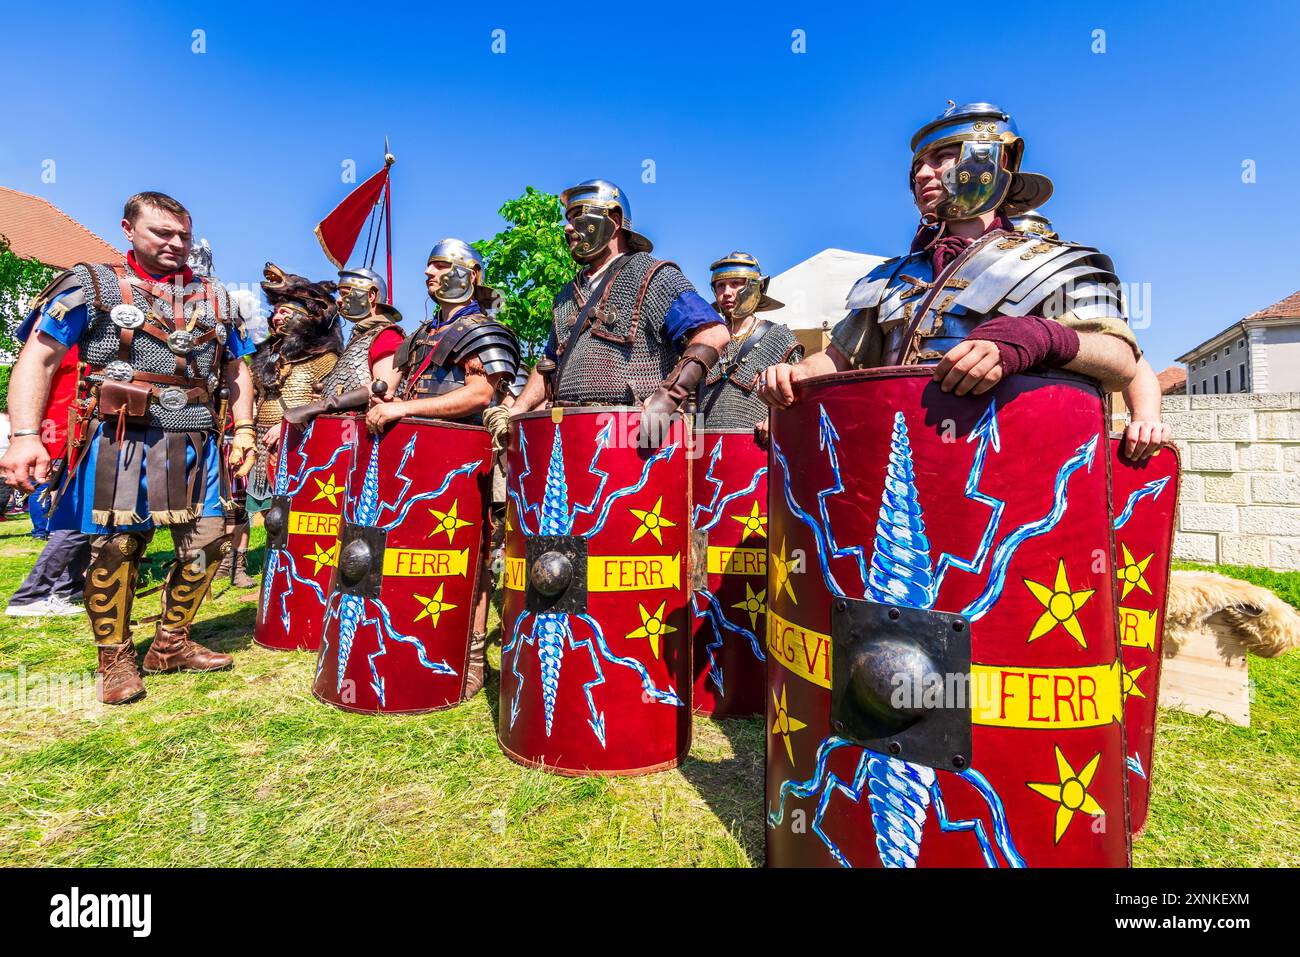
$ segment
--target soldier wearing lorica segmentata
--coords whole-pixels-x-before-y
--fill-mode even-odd
[[[243,358],[253,350],[223,285],[193,274],[185,264],[192,244],[190,215],[178,201],[159,193],[140,193],[127,201],[122,226],[133,248],[122,262],[78,265],[58,277],[34,302],[35,334],[27,341],[13,373],[10,396],[16,439],[0,466],[7,482],[23,488],[46,477],[50,463],[37,436],[52,371],[68,347],[77,346],[82,364],[66,470],[55,485],[51,528],[77,528],[92,536],[92,558],[86,575],[85,604],[99,652],[98,695],[107,704],[125,703],[145,693],[130,632],[131,609],[140,561],[157,525],[170,526],[178,556],[163,585],[162,616],[143,664],[144,672],[209,671],[231,666],[232,657],[210,651],[189,638],[190,627],[228,545],[220,500],[229,480],[219,461],[218,435],[229,407],[235,423],[229,463],[242,477],[253,465],[252,383]]]
[[[847,300],[848,316],[834,328],[830,347],[796,365],[781,364],[768,369],[761,392],[768,403],[781,408],[795,400],[793,383],[806,377],[844,369],[935,362],[935,379],[946,392],[983,394],[1004,377],[1029,369],[1063,368],[1094,377],[1107,392],[1122,389],[1132,378],[1141,354],[1126,318],[1121,288],[1110,258],[1094,248],[1039,234],[1017,232],[1009,218],[1033,209],[1051,197],[1052,183],[1043,175],[1020,171],[1024,143],[1010,115],[989,103],[975,103],[951,107],[913,135],[909,186],[922,219],[909,253],[883,262],[853,286]]]
[[[530,411],[548,400],[558,405],[640,405],[642,414],[641,442],[652,445],[651,437],[692,396],[729,341],[724,324],[674,263],[654,258],[652,242],[633,228],[630,205],[622,190],[606,180],[590,180],[561,193],[567,223],[565,230],[571,254],[581,267],[579,273],[554,299],[552,328],[543,359],[513,406],[516,411]],[[549,396],[542,375],[547,368],[554,368]]]
[[[775,363],[797,361],[803,357],[803,349],[787,325],[762,317],[758,314],[781,309],[785,305],[767,294],[770,277],[763,275],[755,257],[745,252],[734,252],[711,263],[711,284],[715,297],[714,308],[724,317],[731,339],[700,388],[699,409],[707,429],[745,429],[755,427],[765,419],[769,410],[757,393],[762,372]]]

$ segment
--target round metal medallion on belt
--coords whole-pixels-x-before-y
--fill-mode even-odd
[[[175,412],[185,408],[188,403],[185,391],[176,387],[169,386],[161,390],[158,397],[159,404],[166,410]]]
[[[105,377],[112,380],[128,382],[133,380],[134,376],[134,369],[129,363],[121,360],[115,360],[106,364],[104,368],[104,373]]]
[[[193,350],[195,336],[191,331],[182,329],[171,331],[167,338],[167,348],[177,355],[187,354]]]
[[[137,328],[143,324],[145,320],[144,312],[132,303],[120,303],[110,309],[110,319],[117,326],[124,329],[132,329]]]
[[[227,327],[222,323],[217,323],[215,327],[215,334],[217,339],[220,343],[225,344],[228,334]]]

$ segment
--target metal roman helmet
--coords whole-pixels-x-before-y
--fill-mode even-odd
[[[716,293],[717,284],[725,280],[738,279],[745,281],[745,286],[738,295],[729,318],[735,320],[742,319],[757,311],[768,311],[782,308],[785,304],[765,294],[771,277],[762,275],[758,262],[755,257],[747,253],[735,251],[711,263],[711,285]],[[719,308],[715,297],[714,308]]]
[[[993,104],[973,103],[957,106],[950,101],[949,108],[940,116],[926,124],[912,137],[911,146],[913,157],[907,186],[911,192],[917,160],[929,150],[960,143],[960,152],[956,163],[942,175],[947,196],[938,203],[935,213],[940,220],[959,220],[970,219],[999,208],[1009,216],[1040,205],[1051,196],[1053,189],[1050,179],[1040,174],[1020,172],[1024,143],[1010,115]]]
[[[576,212],[572,223],[580,237],[571,255],[579,262],[591,262],[606,248],[613,237],[616,226],[610,214],[616,208],[621,214],[623,231],[627,238],[630,249],[635,252],[652,252],[653,244],[648,238],[633,229],[630,205],[624,192],[610,181],[596,179],[584,182],[563,191],[560,196],[566,217]]]
[[[1019,233],[1041,237],[1047,239],[1057,239],[1058,235],[1049,219],[1034,208],[1009,217],[1011,223],[1015,231]]]
[[[450,264],[453,268],[443,275],[439,284],[430,294],[440,305],[453,306],[462,304],[475,297],[483,308],[490,308],[496,300],[497,293],[483,282],[484,260],[477,250],[460,239],[447,238],[437,241],[428,255],[427,264],[437,262]]]
[[[368,268],[359,267],[340,270],[339,275],[338,288],[340,312],[347,318],[354,321],[363,319],[371,314],[369,299],[369,292],[374,289],[377,293],[376,302],[378,306],[387,306],[387,287],[384,279],[376,272]]]

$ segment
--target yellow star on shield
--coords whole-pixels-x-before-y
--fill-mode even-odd
[[[1097,753],[1080,772],[1076,774],[1058,746],[1054,746],[1059,783],[1027,783],[1029,788],[1059,805],[1056,813],[1054,843],[1059,843],[1076,813],[1080,811],[1090,815],[1098,815],[1106,813],[1087,790],[1098,768],[1101,752]]]
[[[778,554],[772,557],[771,565],[773,573],[775,591],[779,595],[783,589],[789,596],[792,603],[797,605],[797,600],[791,582],[791,573],[794,562],[786,559],[786,542],[784,537]]]
[[[1063,626],[1082,648],[1087,648],[1085,636],[1075,613],[1095,594],[1095,589],[1071,590],[1062,557],[1059,561],[1054,583],[1051,587],[1028,579],[1023,579],[1024,583],[1035,597],[1046,609],[1036,621],[1028,637],[1028,642],[1032,642],[1055,629],[1058,625]]]
[[[648,638],[655,659],[660,659],[660,640],[662,636],[678,631],[675,627],[666,624],[664,620],[666,609],[666,601],[662,601],[654,614],[649,613],[646,608],[638,603],[638,609],[641,620],[641,626],[624,636],[629,639],[640,638]]]
[[[775,708],[774,720],[770,733],[782,737],[791,765],[795,764],[790,737],[792,733],[806,727],[805,723],[790,716],[786,702],[786,689],[783,684],[779,699],[774,688],[772,692]]]
[[[752,505],[752,509],[748,515],[733,515],[729,517],[743,525],[743,538],[755,535],[766,538],[767,534],[766,528],[767,522],[767,517],[760,514],[760,505],[756,499]]]
[[[453,543],[455,532],[462,528],[471,525],[470,521],[460,519],[457,514],[458,500],[453,502],[449,510],[444,512],[430,507],[429,512],[439,524],[428,534],[430,538],[440,533],[446,533],[448,543]]]
[[[1132,554],[1126,544],[1121,543],[1123,562],[1116,571],[1116,576],[1122,587],[1120,598],[1124,599],[1135,586],[1151,596],[1152,591],[1144,576],[1144,572],[1154,556],[1154,552],[1138,562]]]
[[[339,543],[337,539],[329,548],[322,548],[321,543],[317,541],[313,543],[314,553],[306,557],[314,563],[313,575],[318,574],[324,566],[336,566]]]
[[[751,621],[751,630],[755,630],[757,617],[763,611],[766,592],[765,588],[755,593],[750,583],[745,582],[746,594],[745,599],[732,605],[733,609],[738,609],[749,614]]]
[[[343,486],[336,484],[333,473],[331,473],[323,483],[320,479],[312,478],[318,487],[318,493],[313,497],[312,501],[318,501],[322,499],[327,499],[332,506],[338,506],[337,496],[344,490]]]
[[[445,585],[440,583],[434,596],[430,598],[417,594],[413,596],[424,605],[422,611],[416,616],[415,622],[429,616],[434,629],[439,625],[440,615],[444,612],[457,608],[457,605],[443,601],[444,589]]]
[[[1125,701],[1131,695],[1141,698],[1147,697],[1140,687],[1137,681],[1149,666],[1142,666],[1131,670],[1122,668],[1122,696]]]
[[[649,532],[659,544],[663,544],[661,528],[674,527],[677,523],[661,517],[662,501],[662,495],[650,511],[631,508],[628,510],[642,523],[633,535],[631,541],[635,542]]]

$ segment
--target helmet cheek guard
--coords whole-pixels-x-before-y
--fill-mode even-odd
[[[1003,163],[1004,147],[1001,143],[977,143],[967,142],[962,144],[958,161],[943,173],[942,181],[948,195],[939,204],[935,214],[944,221],[971,219],[996,209],[1001,205],[1011,187],[1011,174]]]
[[[738,292],[731,312],[733,319],[742,319],[748,317],[756,311],[762,300],[763,292],[761,280],[751,277]]]
[[[472,297],[475,287],[474,276],[470,269],[463,265],[455,264],[442,276],[434,297],[439,303],[447,305],[458,305],[466,302]]]
[[[598,257],[611,242],[617,227],[608,210],[599,207],[585,206],[572,222],[578,237],[572,251],[573,259],[583,263],[589,262]]]
[[[369,288],[356,285],[345,285],[340,288],[342,299],[340,306],[340,312],[347,318],[354,321],[366,318],[371,312],[371,305],[369,297]]]

